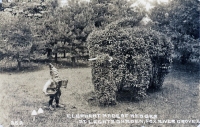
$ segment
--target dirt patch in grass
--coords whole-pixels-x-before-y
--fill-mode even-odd
[[[11,121],[23,121],[23,125],[29,127],[64,127],[68,126],[79,127],[86,127],[91,126],[98,127],[102,126],[111,127],[139,127],[143,126],[148,127],[186,127],[197,126],[199,123],[175,124],[152,123],[150,122],[142,123],[102,124],[90,124],[92,125],[81,123],[79,120],[93,121],[98,120],[123,120],[123,118],[104,118],[100,117],[88,118],[69,118],[69,115],[76,114],[126,114],[135,116],[138,115],[148,115],[157,116],[156,121],[161,120],[195,120],[200,119],[200,105],[198,105],[199,101],[199,67],[186,65],[182,66],[175,64],[170,72],[166,77],[163,87],[159,90],[152,90],[148,91],[148,97],[141,101],[137,102],[127,100],[118,102],[117,106],[107,107],[98,107],[95,101],[95,95],[91,79],[91,68],[66,68],[60,67],[59,72],[61,77],[69,79],[69,83],[67,89],[62,89],[62,93],[60,102],[66,106],[65,109],[56,109],[54,112],[44,108],[44,106],[48,106],[48,98],[42,92],[42,88],[46,81],[50,78],[48,65],[45,67],[38,71],[22,73],[1,73],[0,76],[1,101],[0,105],[2,110],[0,110],[0,121],[5,127],[9,126]],[[38,115],[34,122],[31,113],[34,110],[38,110],[41,106],[44,110],[44,114]],[[140,118],[143,120],[148,120],[145,118]],[[136,120],[136,118],[131,118],[132,120]],[[129,117],[125,119],[131,119]]]

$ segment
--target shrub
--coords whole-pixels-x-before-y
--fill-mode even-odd
[[[114,59],[110,62],[103,57],[99,60],[92,62],[92,70],[93,82],[96,87],[100,87],[110,85],[114,88],[116,86],[116,90],[111,88],[107,91],[101,91],[98,89],[94,89],[98,94],[101,93],[107,94],[107,98],[104,98],[104,101],[100,101],[100,104],[106,105],[116,101],[106,99],[109,98],[113,98],[114,94],[109,96],[110,92],[114,93],[122,91],[127,89],[131,92],[131,96],[136,99],[140,99],[146,96],[146,91],[150,86],[160,88],[162,85],[164,78],[168,71],[171,60],[171,55],[173,47],[171,43],[165,35],[156,31],[138,26],[138,24],[141,19],[138,15],[138,17],[121,19],[110,24],[103,30],[93,31],[89,36],[87,40],[88,44],[89,54],[91,58],[102,56],[106,56],[106,53]],[[105,75],[100,73],[98,70],[108,73]],[[106,82],[103,82],[105,76],[107,78]],[[111,80],[107,77],[112,77],[112,80]],[[103,62],[101,61],[106,60]]]
[[[110,61],[109,60],[109,55],[105,54],[97,57],[98,58],[96,62],[93,64],[92,73],[92,79],[97,96],[99,101],[101,105],[112,105],[116,104],[116,93],[117,89],[115,84],[114,83],[112,72],[112,65]]]

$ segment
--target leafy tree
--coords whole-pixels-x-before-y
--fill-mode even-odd
[[[17,16],[24,19],[28,24],[32,34],[32,45],[30,51],[30,59],[34,59],[34,60],[38,58],[41,54],[45,54],[46,52],[46,43],[45,39],[43,35],[44,35],[44,31],[45,29],[43,23],[44,25],[44,21],[49,12],[50,15],[50,10],[52,7],[53,6],[49,5],[54,3],[49,2],[49,4],[42,3],[32,3],[30,2],[26,3],[22,3],[18,2],[17,5],[18,6],[24,11],[18,14],[20,15],[18,15],[14,17],[18,18]]]
[[[72,61],[74,64],[76,56],[82,56],[83,54],[87,54],[86,45],[86,40],[88,36],[92,31],[94,29],[98,28],[102,29],[108,24],[122,17],[128,17],[132,15],[135,15],[136,13],[133,8],[129,7],[130,3],[129,4],[126,0],[118,1],[120,0],[111,1],[107,1],[103,0],[99,1],[97,0],[93,0],[89,3],[85,2],[81,2],[78,0],[75,1],[71,0],[72,1],[68,1],[68,6],[65,7],[61,9],[59,9],[59,14],[58,12],[60,18],[59,20],[65,24],[65,30],[67,34],[68,35],[62,37],[65,43],[66,41],[68,46],[70,46],[70,52],[72,57]]]
[[[74,66],[76,57],[87,56],[86,40],[88,36],[96,26],[96,28],[102,28],[109,23],[118,19],[121,17],[127,17],[135,14],[136,13],[133,8],[129,7],[130,4],[125,0],[121,1],[117,0],[113,1],[98,1],[94,0],[89,3],[85,2],[81,2],[78,0],[74,1],[68,1],[68,4],[69,5],[59,9],[56,2],[52,2],[48,5],[47,10],[49,10],[49,13],[41,19],[36,20],[33,22],[39,22],[38,25],[36,23],[37,30],[34,30],[36,35],[40,35],[40,39],[41,39],[46,43],[45,45],[48,52],[49,57],[52,51],[55,55],[55,61],[57,61],[57,52],[64,52],[64,54],[67,52],[71,54],[72,62]],[[45,21],[42,23],[43,19]],[[101,22],[101,18],[103,19]]]
[[[1,16],[0,21],[0,60],[1,60],[6,57],[7,57],[7,49],[6,51],[7,47],[6,49],[7,45],[7,39],[8,38],[4,37],[4,32],[3,34],[4,30],[5,30],[9,27],[10,27],[9,25],[16,19],[10,14],[12,13],[6,12],[0,12],[0,18]]]
[[[92,19],[94,23],[95,26],[99,28],[100,27],[104,28],[107,25],[112,22],[122,18],[125,17],[130,17],[136,14],[137,13],[136,11],[137,9],[130,6],[133,1],[121,0],[91,0],[90,6],[91,6],[93,10],[93,15],[92,13],[93,18]],[[143,13],[141,10],[140,13]]]
[[[197,0],[191,0],[193,1],[187,0],[178,0],[174,1],[175,0],[171,1],[167,4],[157,4],[150,14],[151,19],[153,20],[155,24],[154,29],[163,32],[169,36],[170,36],[174,44],[175,50],[179,55],[180,53],[181,62],[184,63],[188,61],[190,57],[196,57],[198,60],[200,54],[198,53],[199,45],[198,47],[199,31],[199,1]]]
[[[84,2],[74,1],[68,1],[68,6],[56,10],[57,18],[59,24],[56,25],[59,27],[58,31],[59,33],[58,39],[62,42],[64,43],[64,51],[66,50],[67,52],[71,54],[71,59],[74,66],[75,64],[76,58],[80,56],[83,56],[87,54],[86,46],[85,45],[86,39],[88,35],[92,30],[93,27],[91,21],[91,16],[92,12],[91,8],[88,8],[88,3]],[[63,48],[58,45],[57,47],[61,48]]]
[[[20,71],[21,67],[21,62],[26,59],[28,59],[29,61],[30,55],[30,51],[32,44],[32,35],[30,27],[27,21],[23,18],[19,17],[20,18],[15,17],[15,20],[12,20],[12,22],[9,22],[4,25],[1,30],[4,39],[5,37],[6,41],[6,45],[4,45],[5,52],[4,52],[6,57],[11,57],[12,59],[16,59],[18,64],[18,68]]]
[[[58,8],[58,4],[55,2],[50,3],[47,7],[49,12],[41,19],[35,20],[36,21],[36,25],[34,25],[38,28],[34,28],[34,31],[35,35],[40,35],[39,38],[45,42],[45,46],[48,53],[47,54],[48,57],[51,56],[51,52],[55,54],[55,60],[57,63],[57,53],[60,52],[64,52],[64,58],[66,52],[71,53],[72,57],[80,55],[80,52],[77,51],[83,50],[85,49],[83,43],[86,39],[86,34],[90,33],[91,29],[87,26],[86,28],[86,26],[90,20],[91,19],[85,19],[90,17],[87,12],[87,7],[85,3],[81,5],[77,2],[72,1],[70,5],[65,8]],[[71,59],[74,60],[71,62],[75,62],[75,59]]]
[[[61,33],[58,31],[61,29],[59,19],[56,11],[58,7],[58,2],[56,1],[51,1],[45,6],[40,6],[44,8],[46,12],[43,14],[41,18],[32,18],[33,22],[32,21],[31,29],[34,35],[34,42],[31,51],[34,52],[43,53],[43,54],[47,53],[47,57],[49,57],[52,55],[52,51],[55,55],[55,60],[57,63],[57,50],[55,47],[57,46],[55,46],[60,39],[59,37]],[[38,13],[38,11],[43,11],[41,10],[37,10],[33,8],[29,8],[29,10],[36,11],[31,13]]]

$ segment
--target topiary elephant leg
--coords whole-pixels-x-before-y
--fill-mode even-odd
[[[100,105],[104,106],[111,105],[115,105],[116,103],[116,89],[114,88],[112,83],[108,83],[110,82],[106,79],[104,78],[101,78],[100,84],[98,85],[100,85],[97,91],[96,90],[99,102]]]

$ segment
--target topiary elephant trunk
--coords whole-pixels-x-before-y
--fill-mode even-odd
[[[88,60],[93,61],[92,66],[93,64],[92,71],[92,81],[94,85],[94,88],[97,94],[97,95],[100,105],[115,105],[116,103],[116,93],[117,89],[115,83],[114,85],[112,70],[112,65],[111,63],[113,58],[106,54],[102,55],[101,55],[95,58],[90,59]]]

